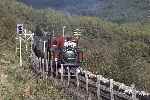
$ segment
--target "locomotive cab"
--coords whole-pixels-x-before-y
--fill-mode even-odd
[[[74,38],[70,37],[65,37],[59,36],[61,37],[58,37],[54,39],[53,39],[51,43],[52,43],[50,47],[51,47],[51,59],[54,63],[53,63],[54,65],[52,66],[56,66],[55,65],[55,59],[57,59],[58,69],[60,73],[61,71],[61,65],[62,63],[64,67],[64,71],[67,72],[67,67],[70,67],[70,70],[75,70],[79,68],[80,64],[80,59],[81,61],[80,56],[81,52],[78,47],[77,45],[77,41]],[[54,68],[55,70],[55,67]]]
[[[67,39],[66,39],[64,43],[63,51],[62,55],[63,53],[62,58],[63,56],[63,63],[66,64],[72,65],[76,65],[80,62],[78,62],[79,58],[79,54],[77,48],[77,43],[73,41],[70,39],[71,40]]]

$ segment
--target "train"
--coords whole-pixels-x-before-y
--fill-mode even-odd
[[[85,55],[79,46],[79,38],[77,38],[74,36],[67,36],[61,35],[57,36],[53,36],[53,34],[47,35],[49,34],[44,34],[39,36],[35,34],[34,36],[32,48],[35,54],[38,58],[47,59],[49,64],[49,71],[51,70],[50,67],[51,66],[52,66],[54,70],[54,74],[56,75],[56,61],[57,63],[57,69],[59,73],[62,73],[61,68],[62,63],[64,67],[64,74],[68,72],[67,68],[71,69],[70,70],[70,73],[74,72],[78,72],[80,75],[80,77],[86,77],[85,74],[86,76],[85,72],[83,73],[82,73],[83,71],[81,70],[81,74],[80,72],[81,66],[82,61],[85,59]],[[122,83],[117,82],[116,81],[113,89],[119,92],[119,95],[114,94],[116,98],[117,97],[122,98],[122,99],[127,100],[128,96],[132,96],[131,94],[132,92],[130,87],[126,86],[124,86],[124,83],[122,88]],[[108,79],[103,78],[102,80],[101,78],[100,84],[102,84],[104,90],[102,90],[103,92],[107,94],[109,89],[107,89],[109,85],[107,84],[110,84]],[[145,94],[144,91],[138,92],[140,91],[136,91],[136,97],[137,97],[141,100],[149,100],[150,96],[148,95],[143,95]],[[93,85],[94,82],[98,82],[97,81],[95,74],[93,78],[92,73],[91,75],[92,77],[88,78],[90,80],[95,91],[95,88]],[[85,82],[83,83],[88,83],[90,86],[90,82]],[[86,71],[87,74],[89,74],[89,71]],[[94,92],[98,93],[97,92],[97,91]],[[93,92],[92,89],[91,91]],[[84,79],[83,81],[85,81]],[[97,89],[97,86],[96,87]],[[105,97],[105,94],[104,95]]]
[[[83,60],[83,52],[79,47],[79,38],[78,38],[75,36],[66,36],[62,35],[54,36],[53,34],[47,35],[49,34],[44,35],[44,34],[41,36],[36,36],[35,34],[34,39],[33,45],[32,47],[35,54],[38,58],[48,59],[49,66],[52,66],[54,71],[56,71],[56,61],[57,63],[57,69],[60,74],[61,72],[61,67],[62,63],[64,67],[64,71],[66,74],[68,66],[70,70],[70,71],[75,70],[80,71],[79,69]],[[53,65],[50,65],[51,64]]]

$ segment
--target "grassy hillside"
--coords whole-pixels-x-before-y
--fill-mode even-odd
[[[96,17],[80,16],[67,16],[61,12],[55,11],[50,9],[40,10],[34,9],[23,4],[19,3],[14,0],[9,1],[7,0],[1,0],[0,7],[0,48],[11,50],[14,50],[15,44],[15,33],[16,23],[24,23],[27,28],[33,31],[47,31],[51,32],[55,29],[55,35],[62,34],[62,26],[65,25],[67,26],[66,31],[65,29],[66,34],[71,34],[71,31],[76,28],[81,28],[82,36],[80,42],[81,46],[88,49],[85,53],[87,56],[86,60],[88,64],[84,67],[94,72],[97,72],[107,77],[115,79],[115,81],[119,81],[125,83],[129,85],[134,82],[139,89],[150,91],[150,68],[149,70],[150,62],[150,44],[149,46],[150,40],[150,25],[147,19],[140,21],[133,22],[121,24],[118,24],[107,21],[102,20]]]
[[[31,64],[27,64],[21,67],[17,65],[19,65],[17,59],[18,59],[15,54],[14,52],[6,50],[5,51],[1,49],[0,52],[1,57],[0,58],[0,95],[0,99],[3,100],[48,100],[46,99],[55,100],[60,100],[62,99],[65,100],[65,98],[63,99],[63,93],[61,93],[59,89],[57,89],[53,86],[51,81],[44,81],[38,76],[33,73],[32,72],[29,68],[29,65]],[[25,62],[23,63],[27,63],[29,62]]]
[[[32,14],[33,9],[26,6],[17,2],[14,0],[8,1],[10,0],[0,0],[0,49],[0,100],[44,100],[48,99],[55,100],[62,100],[60,99],[66,100],[64,99],[68,97],[63,97],[64,95],[65,94],[61,93],[61,89],[56,89],[58,88],[54,87],[52,81],[43,81],[40,77],[33,73],[29,67],[31,65],[28,61],[27,56],[23,51],[23,58],[24,58],[22,67],[19,66],[19,59],[15,51],[16,44],[15,40],[16,32],[16,24],[19,23],[23,23],[29,27],[31,27],[27,29],[31,29],[32,24],[31,19],[33,20],[32,16],[33,12]]]

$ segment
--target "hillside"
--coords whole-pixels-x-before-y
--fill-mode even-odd
[[[46,82],[41,77],[37,75],[29,68],[31,65],[27,53],[25,56],[24,48],[22,48],[23,58],[23,65],[21,68],[19,65],[19,60],[18,53],[15,52],[15,48],[17,44],[16,39],[15,41],[16,31],[16,24],[19,23],[23,23],[27,25],[31,25],[30,19],[31,20],[32,19],[30,14],[32,14],[29,12],[34,10],[28,7],[23,4],[16,2],[16,0],[0,0],[0,49],[0,100],[37,100],[54,99],[58,100],[62,99],[65,100],[66,97],[63,97],[64,93],[61,93],[61,89],[58,89],[54,86],[53,85],[52,81],[47,81],[47,85]]]
[[[51,8],[56,10],[60,10],[68,14],[69,12],[71,16],[72,15],[97,16],[103,19],[112,21],[120,23],[127,22],[131,22],[140,21],[146,18],[148,12],[149,6],[149,1],[147,0],[23,0],[26,4],[31,5],[36,8]]]
[[[21,67],[18,64],[18,59],[13,51],[6,50],[2,50],[2,48],[1,47],[0,53],[1,57],[0,58],[0,95],[0,99],[3,100],[37,100],[54,99],[59,100],[61,99],[65,100],[65,98],[63,99],[63,93],[60,92],[60,89],[57,89],[53,86],[51,81],[45,81],[38,76],[33,73],[29,68],[29,65],[31,64],[27,64]],[[28,63],[27,61],[26,63]]]
[[[24,4],[16,2],[16,0],[0,0],[0,41],[0,50],[1,55],[7,55],[14,56],[15,52],[15,47],[16,23],[23,23],[26,27],[34,32],[39,31],[37,32],[42,33],[42,31],[46,31],[51,32],[55,29],[55,35],[62,34],[62,26],[66,24],[65,34],[72,34],[72,30],[77,28],[81,28],[82,34],[81,40],[79,45],[88,50],[84,52],[87,56],[86,58],[86,62],[81,66],[91,71],[99,73],[108,78],[112,78],[116,81],[122,82],[128,85],[135,83],[137,88],[143,90],[150,91],[150,67],[149,69],[150,63],[150,44],[149,46],[150,40],[150,23],[146,20],[142,22],[132,22],[121,24],[114,23],[107,21],[105,21],[97,17],[81,16],[67,16],[61,12],[56,11],[51,9],[35,9]],[[0,68],[1,67],[6,66],[5,70],[7,74],[9,73],[10,78],[14,78],[17,80],[15,75],[10,75],[16,73],[20,76],[17,72],[17,70],[20,70],[25,73],[27,70],[24,72],[24,69],[20,69],[14,65],[15,71],[11,71],[7,72],[9,68],[14,64],[18,64],[14,60],[14,58],[6,57],[13,60],[8,66],[1,64]],[[8,94],[3,96],[9,95],[9,90],[5,92]],[[20,80],[18,81],[20,87],[21,87]],[[17,87],[19,85],[13,85],[13,86]],[[16,94],[20,91],[16,90]],[[5,87],[12,86],[11,84]],[[44,90],[40,92],[42,94]],[[28,67],[28,65],[24,65]],[[31,74],[33,73],[28,72]],[[5,58],[0,58],[3,59]],[[56,95],[58,94],[53,94]]]

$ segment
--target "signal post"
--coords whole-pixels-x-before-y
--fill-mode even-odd
[[[16,48],[16,54],[18,49],[20,50],[19,51],[19,65],[22,66],[23,65],[22,56],[22,41],[25,41],[26,44],[28,40],[31,39],[31,52],[32,50],[33,36],[35,34],[29,31],[29,33],[26,32],[26,29],[24,29],[24,25],[22,24],[17,24],[17,29],[16,32],[17,30],[17,35],[16,39],[19,39],[19,48],[17,48],[17,45]],[[26,45],[26,52],[27,50],[27,43]]]

